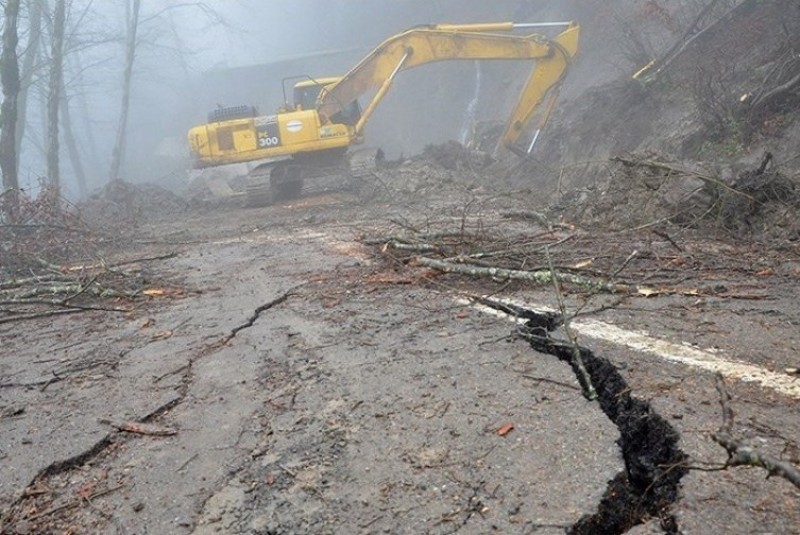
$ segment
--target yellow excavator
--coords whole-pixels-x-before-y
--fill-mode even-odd
[[[273,115],[260,115],[250,106],[217,109],[210,113],[206,124],[194,127],[187,134],[195,168],[265,160],[251,171],[252,182],[247,191],[249,205],[267,204],[273,200],[298,197],[302,190],[304,177],[308,177],[311,169],[322,169],[345,162],[348,149],[364,141],[363,131],[367,123],[401,71],[432,62],[451,60],[536,60],[533,69],[511,113],[499,144],[518,155],[529,154],[554,104],[558,89],[578,48],[579,26],[573,22],[525,23],[502,22],[473,24],[444,24],[416,27],[387,39],[344,76],[335,78],[305,78],[293,85],[293,104],[284,97],[285,105]],[[552,39],[535,33],[523,35],[510,32],[545,27],[561,27],[562,31]],[[358,99],[370,93],[374,93],[363,110]],[[539,125],[528,127],[535,114]],[[525,134],[526,144],[520,144]]]

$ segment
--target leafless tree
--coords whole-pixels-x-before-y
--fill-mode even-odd
[[[66,85],[62,83],[60,110],[65,142],[78,186],[79,193],[83,197],[88,196],[88,187],[81,157],[77,141],[74,134],[70,109],[70,105]]]
[[[2,172],[4,190],[1,196],[3,212],[8,221],[16,221],[19,207],[18,192],[19,187],[18,178],[16,146],[15,138],[17,118],[17,102],[20,86],[19,66],[17,53],[18,35],[19,0],[6,0],[4,12],[4,27],[2,39],[2,53],[0,57],[0,80],[2,87],[4,99],[2,105],[0,117],[2,124],[0,131],[0,168]]]
[[[55,202],[61,192],[59,161],[59,107],[61,99],[61,91],[63,83],[63,66],[64,36],[66,21],[66,5],[65,0],[56,0],[53,21],[50,66],[50,74],[47,103],[47,169],[49,182]]]
[[[137,33],[140,21],[139,17],[141,5],[141,0],[126,0],[126,14],[127,30],[125,44],[125,62],[120,117],[115,144],[112,150],[112,160],[110,172],[110,180],[118,180],[123,159],[126,141],[128,116],[129,112],[132,75],[136,55]]]
[[[38,65],[41,39],[42,23],[42,17],[44,5],[44,0],[28,0],[26,4],[28,13],[28,34],[27,45],[22,57],[21,74],[21,83],[18,101],[18,118],[16,130],[16,152],[18,160],[18,168],[22,153],[22,142],[24,138],[27,124],[28,96],[36,74],[40,66]]]
[[[163,32],[163,23],[170,24],[173,36],[178,36],[171,15],[177,10],[192,10],[200,15],[210,24],[228,26],[226,19],[217,11],[204,2],[185,2],[177,1],[160,3],[156,5],[146,4],[151,9],[142,11],[142,0],[124,0],[126,13],[125,62],[124,67],[119,121],[113,150],[109,178],[113,180],[119,179],[124,164],[128,133],[128,124],[134,67],[142,44],[158,45],[163,50],[167,48],[158,42]],[[175,50],[181,62],[185,62],[185,56],[189,54],[186,49]],[[162,23],[160,29],[158,23]]]
[[[783,106],[788,107],[793,103],[800,101],[800,40],[784,26],[784,32],[786,36],[786,43],[777,51],[766,75],[757,89],[752,94],[748,100],[746,114],[748,135],[767,117],[778,110]]]
[[[734,93],[734,82],[738,73],[735,62],[723,57],[718,57],[717,62],[696,67],[694,75],[690,82],[690,90],[701,122],[711,136],[716,139],[724,139],[737,131],[739,120],[739,103]]]

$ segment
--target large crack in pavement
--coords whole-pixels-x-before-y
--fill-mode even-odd
[[[576,346],[598,396],[597,402],[610,421],[618,428],[620,435],[618,442],[624,462],[624,469],[610,481],[596,512],[585,516],[567,530],[569,535],[591,535],[599,533],[611,535],[623,534],[635,526],[654,518],[660,519],[661,527],[668,534],[679,534],[679,529],[671,508],[678,498],[678,487],[682,478],[688,471],[686,464],[688,457],[678,446],[679,433],[644,400],[632,396],[630,387],[614,365],[608,359],[596,356],[588,347]],[[540,312],[487,299],[480,299],[481,304],[526,321],[518,327],[516,334],[529,342],[533,350],[554,356],[570,365],[578,378],[579,372],[574,357],[576,347],[551,335],[562,323],[561,315],[550,312]]]

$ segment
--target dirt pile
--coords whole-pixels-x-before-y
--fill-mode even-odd
[[[362,197],[393,199],[400,197],[420,198],[433,193],[451,191],[471,191],[481,189],[494,180],[486,174],[492,159],[488,154],[470,149],[453,140],[442,144],[426,146],[423,152],[413,158],[383,162],[371,176],[365,178],[365,186],[362,190]]]
[[[479,171],[491,164],[493,160],[487,152],[473,150],[455,141],[450,141],[440,144],[430,144],[426,146],[420,156],[414,159],[422,161],[426,161],[452,171]]]
[[[680,162],[682,167],[701,165],[712,176],[723,176],[727,185],[734,185],[742,168],[757,168],[763,153],[769,150],[783,167],[779,172],[790,178],[798,171],[797,147],[800,140],[800,115],[796,106],[800,88],[799,63],[794,52],[798,47],[798,31],[797,3],[786,0],[767,2],[748,1],[716,4],[717,14],[697,13],[697,19],[683,6],[680,19],[666,12],[664,20],[680,24],[666,32],[662,50],[656,50],[619,71],[617,79],[575,90],[588,73],[597,69],[596,50],[583,46],[577,63],[567,77],[564,91],[528,162],[514,168],[507,178],[516,185],[534,184],[541,192],[580,197],[606,195],[628,171],[608,164],[609,157],[656,152],[669,156],[663,161]],[[635,18],[628,20],[628,32],[604,32],[604,40],[617,46],[614,56],[621,50],[634,51],[634,38],[645,31]],[[637,81],[632,78],[633,73],[655,57],[655,67]],[[657,203],[646,190],[642,197],[630,199],[638,209],[641,202]],[[595,25],[586,25],[584,45],[590,43]],[[704,185],[688,179],[684,185],[691,190]],[[668,198],[665,209],[675,209],[676,200]],[[647,183],[658,179],[658,174],[640,178]],[[630,17],[643,16],[631,5]],[[761,213],[774,199],[759,204]],[[634,196],[622,184],[620,194]],[[722,227],[731,227],[731,221],[722,221]],[[726,173],[718,173],[712,168],[721,167]],[[735,231],[743,226],[734,222]],[[655,21],[651,13],[645,20]]]
[[[173,216],[187,210],[189,206],[187,202],[168,190],[154,184],[134,184],[120,180],[116,180],[107,184],[104,188],[76,206],[78,216],[88,224],[96,227],[124,233],[149,220]]]
[[[702,230],[737,238],[748,238],[766,242],[793,241],[800,239],[800,225],[794,216],[800,203],[799,176],[792,176],[773,164],[772,154],[767,153],[758,168],[740,170],[730,166],[723,169],[713,169],[696,162],[671,162],[661,155],[649,153],[612,158],[606,180],[585,188],[573,190],[561,197],[551,208],[554,217],[559,216],[581,226],[598,226],[611,230],[623,230],[646,226],[672,226]]]

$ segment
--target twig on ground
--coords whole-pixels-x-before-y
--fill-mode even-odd
[[[60,303],[63,306],[69,306],[68,302],[75,299],[87,291],[97,280],[99,276],[95,276],[86,284],[81,284],[78,291],[72,295],[64,298]]]
[[[638,256],[638,251],[634,250],[618,268],[610,275],[609,280],[611,282],[625,269],[632,260]]]
[[[176,471],[176,472],[180,472],[184,469],[195,459],[200,455],[196,452],[186,460],[181,465]]]
[[[730,404],[731,399],[722,376],[717,373],[716,380],[716,388],[719,393],[723,420],[719,430],[712,434],[712,439],[726,450],[728,454],[728,459],[725,467],[740,466],[751,466],[763,468],[768,471],[768,477],[779,475],[800,489],[800,470],[790,463],[761,452],[743,439],[735,437],[733,433],[734,414]]]
[[[521,374],[521,376],[527,379],[538,382],[542,382],[574,390],[580,390],[582,389],[574,385],[555,380],[542,377],[535,376],[527,374]]]
[[[102,422],[110,425],[119,431],[124,432],[149,436],[172,436],[177,434],[176,430],[169,428],[148,424],[136,422],[114,422],[106,420]]]
[[[684,249],[677,244],[666,232],[662,232],[652,228],[651,232],[664,239],[668,241],[674,248],[680,252],[684,252]]]
[[[91,500],[96,498],[101,497],[121,489],[127,485],[122,484],[111,488],[96,492],[86,498],[82,498],[79,500],[70,502],[57,506],[51,508],[24,519],[25,520],[30,522],[53,514],[63,510],[77,507],[81,505],[85,499]]]
[[[552,266],[552,258],[547,248],[546,255],[548,263],[551,267],[551,277],[563,324],[564,330],[571,344],[572,364],[576,371],[577,378],[581,386],[584,397],[588,400],[595,400],[598,396],[596,391],[592,383],[591,378],[585,367],[579,346],[577,342],[577,337],[571,328],[564,301],[561,292],[557,274]]]

